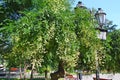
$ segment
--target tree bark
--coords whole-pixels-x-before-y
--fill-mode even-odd
[[[20,73],[20,79],[22,79],[22,71],[21,68],[22,70],[21,66],[21,64],[19,69]]]
[[[31,73],[30,80],[33,80],[33,76],[34,70],[34,62],[32,65]]]
[[[48,78],[48,72],[49,71],[45,70],[45,80],[49,79]]]
[[[9,80],[10,80],[10,69],[9,67],[8,79]]]
[[[24,80],[26,80],[26,74],[27,66],[25,66],[24,69]]]
[[[65,72],[64,68],[64,64],[63,61],[60,61],[58,67],[58,71],[55,72],[50,74],[51,78],[51,80],[58,80],[60,78],[64,78]]]

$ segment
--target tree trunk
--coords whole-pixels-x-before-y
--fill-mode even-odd
[[[45,80],[49,79],[48,78],[48,72],[49,71],[45,70]]]
[[[20,79],[22,79],[22,74],[21,65],[19,70],[20,72]]]
[[[22,64],[20,62],[20,70],[19,68],[20,74],[20,79],[22,79],[24,75],[22,73]]]
[[[63,61],[60,61],[58,67],[58,71],[55,72],[50,74],[51,78],[51,80],[58,80],[60,78],[64,78],[65,73]]]
[[[33,70],[32,68],[31,73],[30,80],[33,80]]]
[[[33,80],[33,76],[34,70],[34,64],[32,64],[31,74],[30,79],[31,80]]]
[[[26,80],[26,74],[27,66],[25,66],[24,69],[24,80]]]
[[[9,67],[8,79],[9,80],[10,80],[10,69]]]

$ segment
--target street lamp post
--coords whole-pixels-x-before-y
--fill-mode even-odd
[[[80,0],[76,6],[77,7],[85,9],[87,9],[86,6],[85,7],[81,1]]]
[[[95,17],[97,20],[100,28],[102,29],[102,27],[105,23],[106,17],[106,13],[100,8],[97,9],[99,10],[95,13]]]
[[[98,22],[99,26],[97,29],[98,30],[101,32],[97,34],[98,38],[102,40],[106,40],[106,36],[107,30],[104,29],[103,26],[105,24],[105,20],[106,14],[107,13],[103,12],[104,11],[100,8],[97,9],[99,10],[95,13],[95,17]],[[96,56],[96,80],[100,80],[99,73],[99,69],[98,56]],[[96,53],[96,55],[97,55],[97,54]]]
[[[106,17],[106,13],[100,8],[97,9],[99,10],[95,13],[95,17],[98,23],[99,27],[97,28],[95,28],[101,32],[97,34],[97,37],[102,40],[106,40],[106,36],[107,30],[104,29],[103,26],[105,23]],[[94,80],[100,80],[99,75],[99,68],[98,57],[96,53],[96,79]],[[80,8],[87,9],[82,3],[80,0],[76,6],[77,9],[77,7]]]

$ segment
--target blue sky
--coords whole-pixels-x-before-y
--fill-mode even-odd
[[[97,8],[102,8],[107,15],[106,16],[107,19],[114,22],[112,23],[118,25],[117,29],[119,29],[120,27],[120,8],[119,10],[120,4],[120,0],[74,0],[74,8],[78,2],[78,1],[82,1],[83,4],[87,7],[91,9],[92,8],[99,9]]]

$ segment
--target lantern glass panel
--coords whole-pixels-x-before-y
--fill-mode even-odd
[[[104,31],[100,31],[97,35],[99,39],[104,40],[106,40],[106,32]]]
[[[102,13],[97,16],[99,16],[98,23],[101,25],[105,24],[105,15],[106,14]]]
[[[106,12],[105,14],[101,8],[98,8],[98,10],[95,15],[95,16],[97,20],[99,25],[101,25],[101,26],[105,24],[105,22]]]

